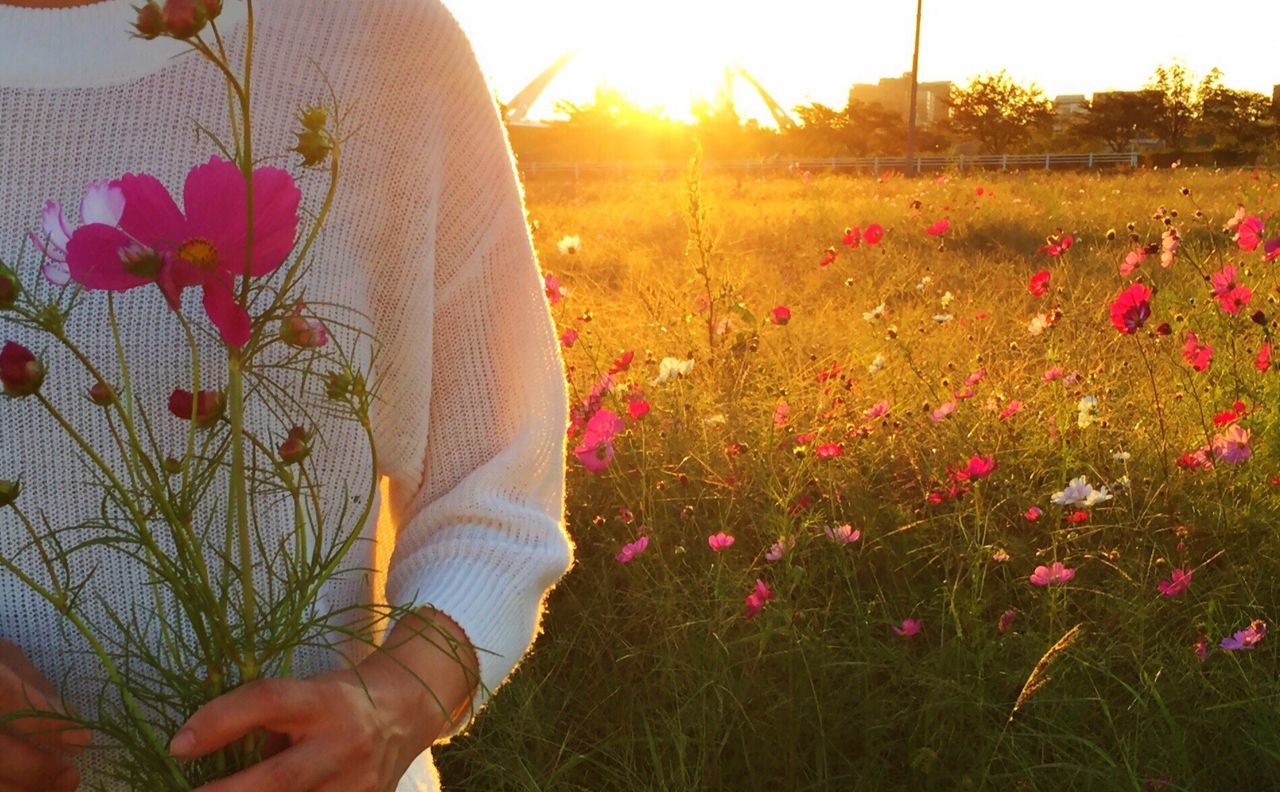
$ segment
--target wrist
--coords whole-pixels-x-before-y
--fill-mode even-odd
[[[461,718],[465,717],[479,678],[477,657],[464,632],[451,618],[431,608],[425,607],[401,617],[384,644],[359,665],[359,676],[374,698],[375,704],[386,712],[402,727],[413,724],[411,741],[416,752],[424,750]]]

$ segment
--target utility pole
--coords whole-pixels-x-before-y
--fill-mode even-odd
[[[917,112],[918,82],[918,67],[920,47],[920,37],[922,14],[922,0],[917,0],[917,8],[909,103],[909,112],[906,147],[906,159],[904,173],[908,175],[916,175],[915,163]]]

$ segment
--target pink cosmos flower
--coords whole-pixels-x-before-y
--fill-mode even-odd
[[[789,539],[785,537],[781,537],[771,545],[765,556],[767,561],[771,562],[775,562],[781,559],[786,552],[794,546],[794,539]]]
[[[931,236],[942,236],[946,234],[952,224],[949,218],[943,218],[930,225],[925,231],[926,235]]]
[[[785,325],[790,321],[791,315],[790,309],[784,305],[779,305],[772,309],[770,317],[771,322],[776,325]]]
[[[735,541],[735,537],[722,531],[708,536],[708,544],[713,551],[720,552],[733,545]]]
[[[649,536],[643,535],[634,541],[623,545],[619,553],[615,557],[618,562],[624,564],[628,563],[645,551],[649,542]]]
[[[1036,506],[1031,506],[1024,514],[1024,518],[1029,521],[1033,522],[1038,520],[1042,515],[1042,510]]]
[[[1059,366],[1054,366],[1047,370],[1042,376],[1042,380],[1046,382],[1051,382],[1062,377],[1065,372],[1063,368]]]
[[[951,476],[955,482],[968,482],[987,478],[999,465],[993,456],[972,455],[968,460],[965,468],[952,471]]]
[[[841,456],[843,451],[843,445],[839,443],[824,443],[816,447],[815,454],[818,459],[828,459]]]
[[[285,260],[294,246],[301,193],[287,170],[263,166],[253,171],[254,199],[253,259],[246,263],[247,189],[238,165],[215,157],[189,171],[184,187],[184,213],[157,178],[144,174],[127,174],[109,184],[124,195],[124,206],[117,225],[96,222],[80,226],[67,242],[67,264],[71,277],[86,288],[124,291],[153,282],[160,288],[172,310],[178,310],[183,289],[201,286],[205,311],[227,344],[241,347],[250,336],[250,318],[235,296],[235,280],[242,275],[263,276],[275,271]]]
[[[565,295],[565,288],[560,285],[558,278],[549,273],[544,273],[544,291],[548,300],[551,305],[557,304]]]
[[[1237,226],[1236,240],[1241,250],[1253,252],[1262,241],[1262,235],[1264,231],[1263,221],[1257,216],[1248,216]]]
[[[931,420],[935,422],[940,422],[951,416],[956,410],[958,406],[957,402],[953,400],[943,404],[933,411],[931,415]]]
[[[986,373],[985,369],[979,369],[968,376],[964,382],[965,387],[971,387],[976,385],[986,377]]]
[[[1040,270],[1032,276],[1028,284],[1028,289],[1032,295],[1039,297],[1047,293],[1051,276],[1050,272],[1046,270]]]
[[[1139,283],[1133,285],[1118,295],[1111,304],[1110,311],[1111,322],[1121,334],[1133,334],[1142,327],[1151,312],[1150,302],[1151,290],[1143,284]]]
[[[1245,650],[1251,650],[1266,636],[1266,624],[1261,620],[1254,620],[1245,630],[1237,631],[1233,636],[1223,639],[1220,643],[1221,648],[1228,651]]]
[[[615,450],[612,442],[615,435],[625,429],[625,424],[619,416],[607,409],[601,409],[596,412],[587,423],[580,442],[573,451],[590,473],[598,473],[606,469],[614,457]]]
[[[902,621],[900,626],[894,626],[893,629],[896,634],[903,637],[912,637],[918,634],[921,630],[922,625],[921,621],[913,618],[907,618]]]
[[[1209,344],[1201,344],[1196,334],[1191,331],[1187,331],[1183,352],[1184,359],[1198,372],[1206,371],[1211,365],[1213,350]]]
[[[1144,248],[1139,247],[1129,252],[1120,266],[1120,273],[1122,277],[1127,277],[1141,265],[1147,255]]]
[[[1272,347],[1270,342],[1264,342],[1257,353],[1254,362],[1255,368],[1260,372],[1265,373],[1270,369],[1272,358]]]
[[[70,279],[66,249],[73,232],[69,227],[61,204],[55,201],[47,201],[42,214],[41,235],[29,234],[29,238],[44,258],[42,273],[46,280],[56,285],[66,285]],[[123,213],[125,200],[122,190],[108,182],[98,181],[88,185],[82,198],[79,211],[82,224],[100,223],[110,226],[117,226]]]
[[[744,617],[747,621],[753,618],[763,609],[765,603],[775,598],[775,594],[763,580],[757,579],[753,591],[746,596],[746,611]]]
[[[863,240],[869,245],[877,245],[883,238],[885,233],[884,228],[879,224],[873,223],[868,225],[863,234]]]
[[[855,226],[846,229],[841,242],[852,249],[856,249],[861,245],[862,235],[860,228]]]
[[[775,426],[780,427],[787,425],[790,407],[787,402],[783,401],[777,404],[773,412],[772,419]]]
[[[1010,418],[1019,412],[1024,406],[1022,402],[1016,400],[1010,402],[1000,413],[998,417],[1002,420]]]
[[[836,260],[838,253],[834,247],[829,247],[824,253],[819,262],[821,267],[825,268]]]
[[[1180,238],[1175,228],[1168,228],[1162,233],[1161,252],[1161,266],[1167,269],[1173,264],[1175,255],[1180,246]]]
[[[1238,424],[1233,424],[1223,433],[1215,435],[1212,442],[1212,449],[1215,459],[1232,464],[1238,464],[1249,459],[1251,455],[1249,445],[1251,432]]]
[[[1208,650],[1208,636],[1202,632],[1197,638],[1196,642],[1193,646],[1193,650],[1200,662],[1204,662],[1206,658]]]
[[[1213,295],[1225,312],[1229,314],[1236,314],[1242,307],[1250,302],[1252,295],[1252,289],[1236,283],[1237,272],[1235,266],[1227,265],[1220,271],[1212,275],[1210,279],[1213,289]]]
[[[1280,257],[1280,237],[1266,241],[1264,245],[1264,261],[1269,263]]]
[[[890,402],[881,400],[883,401],[878,402],[864,412],[864,418],[868,420],[873,420],[881,417],[888,413],[890,409]]]
[[[1013,608],[1009,608],[1000,615],[997,623],[998,631],[1003,634],[1011,627],[1015,620],[1018,612]]]
[[[1183,593],[1189,585],[1194,573],[1191,569],[1176,568],[1172,570],[1170,580],[1159,582],[1157,588],[1160,594],[1166,597],[1171,598]]]
[[[1075,575],[1075,570],[1064,566],[1061,562],[1055,562],[1049,567],[1042,565],[1036,567],[1030,578],[1031,583],[1038,586],[1047,586],[1053,584],[1064,584],[1070,581]]]
[[[860,530],[854,529],[850,524],[846,523],[836,527],[828,526],[824,527],[824,534],[838,544],[846,545],[851,544],[859,540],[861,535]]]

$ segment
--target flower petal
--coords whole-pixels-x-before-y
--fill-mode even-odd
[[[107,225],[118,225],[124,212],[125,198],[123,191],[117,186],[105,181],[97,181],[88,185],[80,205],[80,224],[100,223]]]
[[[153,176],[146,174],[126,174],[111,184],[120,189],[124,197],[124,207],[118,224],[126,233],[152,248],[159,250],[171,250],[184,240],[186,222],[173,199],[160,181]]]
[[[120,251],[134,241],[116,227],[100,224],[91,224],[78,228],[67,243],[67,264],[71,277],[88,289],[99,289],[122,291],[149,283],[147,279],[126,272],[121,261]]]
[[[62,206],[59,202],[50,200],[46,204],[42,213],[41,231],[48,240],[50,246],[64,252],[70,236]],[[46,255],[54,256],[46,250]]]
[[[250,322],[248,313],[235,301],[231,276],[216,276],[205,279],[203,286],[203,305],[211,321],[219,330],[224,341],[229,345],[239,347],[244,345],[250,338]]]
[[[254,193],[255,243],[252,275],[263,275],[274,271],[286,260],[295,243],[299,219],[298,210],[302,194],[288,171],[272,167],[262,167],[254,171]]]

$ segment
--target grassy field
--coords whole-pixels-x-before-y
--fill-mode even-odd
[[[543,632],[528,659],[466,736],[437,751],[446,786],[471,790],[956,790],[1259,790],[1280,788],[1280,687],[1276,637],[1262,637],[1276,615],[1280,582],[1277,376],[1264,360],[1275,324],[1280,262],[1265,262],[1265,241],[1276,233],[1274,173],[1172,171],[1125,174],[967,174],[915,181],[816,174],[758,180],[529,182],[526,192],[542,266],[564,289],[554,300],[579,425],[571,439],[568,510],[578,563],[549,599]],[[1266,227],[1253,251],[1254,220],[1225,230],[1240,204]],[[661,382],[662,359],[693,360],[692,367]],[[850,226],[863,232],[857,248],[843,243]],[[575,253],[558,245],[568,235],[581,237]]]

